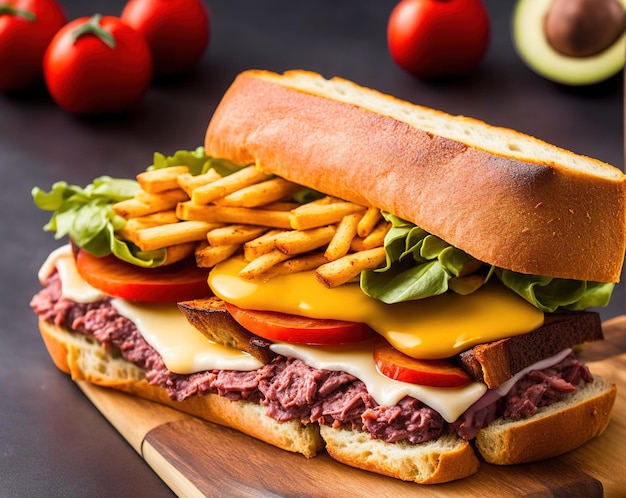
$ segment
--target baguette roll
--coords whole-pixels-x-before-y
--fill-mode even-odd
[[[618,282],[626,243],[625,232],[625,176],[621,171],[605,163],[569,152],[512,130],[490,126],[478,120],[447,114],[411,104],[338,78],[327,80],[316,74],[303,71],[290,71],[283,75],[262,71],[250,71],[240,74],[223,97],[206,131],[205,142],[206,154],[256,166],[294,182],[361,205],[381,208],[417,225],[481,261],[516,272],[579,280]]]

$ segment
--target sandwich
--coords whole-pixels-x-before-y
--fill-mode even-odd
[[[152,165],[132,179],[98,178],[85,188],[58,182],[49,190],[33,189],[35,204],[53,213],[45,229],[70,240],[48,257],[38,273],[43,289],[30,301],[53,363],[70,377],[130,393],[235,429],[283,449],[311,457],[323,451],[341,463],[407,481],[431,485],[476,474],[481,460],[506,466],[563,455],[604,432],[616,397],[616,386],[591,372],[576,356],[586,343],[603,339],[599,314],[588,309],[606,306],[622,269],[625,247],[625,175],[613,166],[569,152],[518,132],[408,103],[341,79],[298,70],[279,74],[252,69],[237,76],[210,119],[202,148],[155,156]]]

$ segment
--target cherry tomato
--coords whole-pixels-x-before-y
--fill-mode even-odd
[[[161,75],[177,74],[190,70],[199,60],[208,46],[210,34],[210,18],[208,10],[202,0],[130,0],[125,6],[121,15],[121,19],[144,36],[152,52],[156,74]]]
[[[28,88],[43,82],[42,63],[47,46],[56,33],[66,22],[65,12],[55,0],[8,0],[0,3],[0,91],[14,91]]]
[[[197,267],[193,259],[187,259],[171,265],[154,268],[141,268],[125,262],[112,255],[104,257],[96,257],[84,250],[80,249],[74,254],[78,271],[82,278],[93,287],[111,296],[138,301],[167,302],[176,302],[198,298],[205,297],[211,294],[207,282],[208,270]]]
[[[372,338],[375,333],[367,325],[353,322],[327,319],[317,319],[270,311],[264,311],[248,310],[226,303],[226,307],[236,321],[252,333],[269,340],[289,342],[296,344],[319,345],[334,345],[356,343]]]
[[[393,10],[388,21],[387,32],[388,46],[392,57],[399,66],[418,77],[426,79],[466,75],[476,67],[486,52],[490,36],[490,26],[488,14],[481,0],[402,0]]]
[[[82,115],[120,112],[128,109],[139,101],[147,90],[152,78],[152,61],[149,48],[143,37],[116,17],[95,15],[91,18],[79,18],[69,23],[60,30],[50,43],[44,58],[44,76],[49,92],[57,104],[69,112]]]
[[[386,340],[381,338],[375,342],[373,357],[379,371],[385,376],[395,380],[432,387],[456,387],[468,384],[471,380],[468,374],[459,367],[446,360],[421,360],[410,357],[391,346]]]

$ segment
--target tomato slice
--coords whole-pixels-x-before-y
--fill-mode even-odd
[[[395,348],[383,338],[376,341],[373,354],[375,362],[380,372],[387,377],[395,380],[432,387],[457,387],[467,385],[471,380],[468,374],[459,367],[446,360],[424,360],[416,359],[405,354]]]
[[[317,345],[335,345],[357,343],[374,337],[375,332],[365,324],[341,320],[308,318],[296,315],[270,311],[260,311],[243,309],[226,302],[226,307],[236,321],[252,333],[269,340],[289,342],[294,344]]]
[[[207,282],[209,269],[198,268],[192,258],[178,262],[174,264],[155,268],[142,268],[125,262],[112,255],[104,257],[97,257],[80,248],[75,254],[76,265],[79,273],[83,279],[93,287],[111,296],[138,301],[165,302],[175,302],[209,296],[211,292]]]

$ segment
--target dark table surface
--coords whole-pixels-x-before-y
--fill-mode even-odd
[[[215,0],[208,2],[212,15],[212,43],[196,71],[186,77],[153,85],[143,102],[129,114],[107,119],[79,119],[60,111],[43,91],[21,96],[0,96],[0,261],[2,285],[0,316],[0,496],[22,497],[49,496],[171,496],[171,492],[67,377],[53,367],[36,329],[36,318],[29,308],[29,299],[40,288],[35,274],[48,253],[60,244],[41,229],[49,217],[33,206],[29,192],[35,184],[47,189],[57,179],[83,185],[100,175],[131,177],[151,163],[154,151],[168,153],[200,145],[209,119],[221,95],[239,71],[254,67],[281,71],[300,67],[330,76],[337,75],[414,102],[517,129],[569,149],[623,167],[623,116],[621,75],[594,87],[573,89],[557,85],[533,74],[517,57],[510,39],[511,1],[485,0],[492,19],[492,40],[488,54],[478,70],[469,78],[433,83],[420,82],[398,69],[389,57],[386,45],[386,22],[395,0],[346,1],[322,0],[305,2],[237,0]],[[124,2],[99,0],[86,2],[62,0],[70,18],[100,13],[119,16]],[[604,319],[624,313],[624,289],[619,285],[611,306],[601,311]]]

